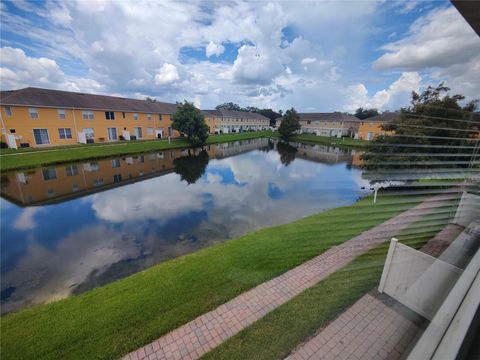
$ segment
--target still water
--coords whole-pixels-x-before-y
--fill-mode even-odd
[[[326,209],[353,203],[368,191],[368,183],[358,168],[359,154],[337,148],[299,144],[285,145],[266,138],[211,146],[202,151],[175,150],[1,174],[1,291],[2,313],[66,297],[135,273],[167,259],[176,257],[264,227],[289,222]]]

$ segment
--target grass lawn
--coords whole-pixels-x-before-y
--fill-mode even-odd
[[[344,147],[367,148],[371,141],[362,140],[350,138],[340,138],[323,136],[319,136],[308,134],[300,134],[292,137],[291,141],[295,141],[311,143],[334,146],[340,147]]]
[[[212,247],[156,265],[144,271],[83,294],[45,305],[37,306],[1,317],[1,359],[114,359],[151,341],[198,316],[215,308],[243,292],[292,268],[321,253],[398,214],[419,203],[425,198],[393,195],[384,192],[373,206],[371,196],[350,206],[342,207],[308,217],[289,224],[264,229]],[[342,291],[347,294],[361,293],[364,289],[350,278],[344,277],[351,287],[330,286],[331,291]],[[333,294],[332,298],[342,307],[342,296]],[[290,318],[292,328],[286,332],[293,332],[293,320],[296,316]],[[367,287],[371,287],[374,281],[370,280]],[[310,327],[319,327],[317,322]],[[364,276],[370,276],[367,270]]]
[[[82,160],[103,158],[118,155],[124,155],[177,148],[189,147],[185,139],[173,139],[170,145],[168,140],[126,141],[111,143],[101,143],[85,145],[74,145],[66,147],[21,149],[17,150],[9,149],[1,149],[0,164],[0,171],[4,171],[29,168]],[[268,131],[253,132],[234,134],[213,135],[209,137],[207,143],[212,144],[272,136],[275,133]]]
[[[201,359],[226,359],[230,360],[253,359],[282,359],[286,356],[299,344],[315,334],[318,329],[325,326],[334,318],[366,293],[378,285],[389,245],[389,241],[360,256],[338,271],[278,308],[208,353]],[[402,243],[418,249],[439,232],[447,223],[450,218],[451,206],[446,206],[443,212],[425,216],[407,229],[401,232],[397,236]]]

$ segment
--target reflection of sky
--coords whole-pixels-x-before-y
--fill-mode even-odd
[[[38,302],[42,302],[67,296],[77,287],[87,289],[96,284],[108,282],[108,270],[115,264],[136,262],[131,273],[159,262],[263,227],[291,221],[328,208],[352,203],[362,194],[360,187],[366,185],[359,170],[347,168],[345,163],[330,165],[297,159],[284,168],[277,151],[254,151],[229,158],[211,160],[203,176],[195,184],[187,185],[175,172],[165,175],[58,204],[21,209],[1,199],[1,254],[2,290],[15,287],[6,304],[5,310]]]

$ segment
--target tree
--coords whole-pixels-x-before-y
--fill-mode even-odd
[[[432,173],[437,169],[469,167],[471,162],[480,126],[480,120],[474,111],[477,105],[477,101],[471,101],[462,106],[461,102],[466,98],[462,95],[449,95],[450,89],[442,83],[435,88],[430,86],[420,94],[412,92],[411,106],[402,109],[399,118],[390,123],[382,126],[387,133],[373,141],[369,151],[363,155],[364,167],[371,170],[408,168],[413,169],[431,169],[426,173]]]
[[[209,128],[204,119],[202,112],[191,103],[186,101],[183,104],[179,103],[176,111],[172,118],[172,127],[187,137],[187,140],[191,146],[196,147],[202,146],[205,144],[209,134]]]
[[[148,102],[151,102],[154,103],[158,101],[154,98],[148,97],[148,96],[144,99]]]
[[[291,109],[286,111],[278,131],[282,139],[287,140],[297,131],[301,129],[301,126],[299,120],[299,116],[295,109],[291,107]]]
[[[356,110],[354,115],[361,120],[366,119],[380,114],[376,108],[369,109],[360,107]]]
[[[204,173],[209,161],[209,155],[205,150],[201,150],[198,154],[190,154],[186,156],[180,157],[173,160],[174,169],[175,173],[180,174],[181,180],[185,180],[189,184],[194,184]]]
[[[220,109],[229,110],[242,111],[245,109],[242,109],[239,105],[232,102],[228,102],[216,106],[215,109],[220,110]]]

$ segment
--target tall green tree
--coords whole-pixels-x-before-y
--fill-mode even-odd
[[[209,135],[209,128],[205,121],[204,116],[200,110],[196,108],[193,104],[185,100],[184,104],[178,103],[177,111],[172,118],[172,127],[187,137],[187,140],[192,147],[199,147],[204,145]]]
[[[366,119],[380,114],[376,108],[369,109],[360,107],[356,110],[354,115],[361,120]]]
[[[215,109],[220,110],[220,109],[231,110],[240,111],[244,111],[244,109],[237,104],[232,102],[227,102],[216,106]]]
[[[279,128],[278,131],[282,139],[287,140],[297,131],[301,129],[301,126],[299,120],[299,116],[296,110],[292,107],[291,109],[286,111],[284,115]]]
[[[477,106],[477,100],[464,103],[465,97],[459,94],[449,95],[450,89],[442,83],[436,87],[429,87],[421,93],[412,92],[411,106],[401,109],[401,115],[394,121],[383,126],[388,135],[380,136],[373,141],[368,151],[363,155],[364,165],[367,169],[398,169],[407,168],[411,169],[428,168],[433,169],[459,168],[471,166],[471,162],[476,143],[479,141],[480,120],[478,113],[474,113]]]
[[[198,154],[193,153],[193,154],[190,153],[186,156],[179,157],[173,160],[174,169],[175,173],[180,174],[181,180],[185,180],[189,184],[193,184],[201,178],[204,173],[207,166],[209,162],[209,155],[205,150],[201,150]]]

